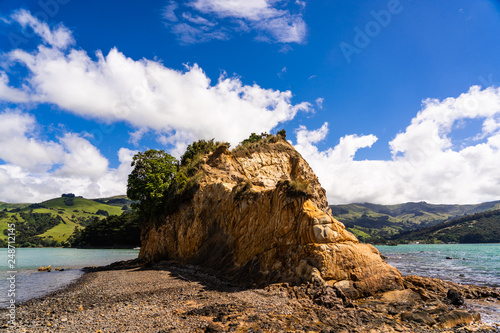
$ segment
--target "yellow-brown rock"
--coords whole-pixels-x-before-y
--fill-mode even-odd
[[[373,245],[359,244],[355,237],[345,229],[344,225],[332,217],[324,191],[311,168],[291,144],[281,139],[276,142],[263,144],[250,150],[229,151],[224,145],[205,157],[201,167],[203,175],[199,188],[191,200],[160,220],[143,225],[140,259],[151,261],[170,259],[207,266],[219,270],[232,277],[267,282],[294,282],[316,281],[337,286],[353,297],[402,288],[402,279],[399,271],[384,262]]]

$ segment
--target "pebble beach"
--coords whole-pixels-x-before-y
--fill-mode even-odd
[[[167,332],[369,332],[499,332],[495,327],[476,324],[450,329],[437,329],[398,321],[386,311],[366,308],[349,302],[345,303],[326,302],[326,306],[317,305],[309,296],[315,293],[313,286],[308,285],[291,287],[286,284],[270,285],[263,288],[237,286],[205,270],[190,266],[176,266],[164,262],[149,268],[143,268],[130,263],[90,269],[80,279],[63,289],[19,305],[16,310],[16,326],[8,325],[6,319],[6,309],[1,310],[2,330],[10,332]]]

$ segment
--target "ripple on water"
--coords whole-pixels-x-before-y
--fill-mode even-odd
[[[485,324],[492,325],[500,326],[500,304],[498,301],[494,301],[472,300],[467,300],[467,304],[473,309],[481,314],[481,319]]]
[[[464,284],[468,284],[483,285],[493,287],[500,287],[500,244],[434,244],[430,245],[399,245],[395,247],[383,246],[378,246],[379,250],[386,258],[387,262],[400,270],[403,275],[413,275],[433,277]]]
[[[60,271],[42,272],[26,270],[20,271],[16,274],[15,293],[15,299],[17,303],[21,303],[33,298],[37,298],[55,291],[73,282],[80,277],[84,272],[80,269],[66,269],[68,270]],[[0,290],[9,290],[9,282],[5,273],[0,274]],[[5,308],[9,304],[10,298],[7,297],[7,293],[2,293],[0,296],[0,308]]]

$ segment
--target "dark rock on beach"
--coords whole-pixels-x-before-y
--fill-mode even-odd
[[[462,305],[466,302],[465,301],[461,293],[458,291],[454,289],[449,289],[447,293],[446,299],[452,304],[458,306]]]

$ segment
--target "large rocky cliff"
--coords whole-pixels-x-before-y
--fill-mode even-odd
[[[157,221],[144,224],[142,231],[142,243],[140,259],[153,262],[166,259],[206,266],[220,271],[232,278],[264,282],[288,282],[297,283],[309,281],[335,285],[347,295],[354,298],[382,291],[401,289],[403,284],[400,272],[384,262],[374,246],[359,243],[355,237],[345,229],[344,225],[332,217],[324,191],[309,165],[287,140],[279,139],[274,142],[265,142],[248,149],[241,149],[231,152],[224,145],[204,157],[200,167],[202,175],[199,187],[190,200]]]

